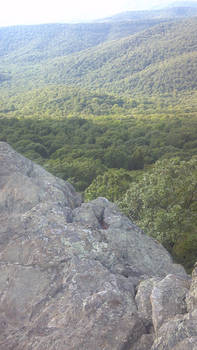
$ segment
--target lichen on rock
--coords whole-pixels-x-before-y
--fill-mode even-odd
[[[8,144],[0,142],[0,303],[1,317],[0,349],[33,350],[152,350],[175,349],[195,349],[195,340],[197,336],[196,307],[196,288],[195,273],[190,287],[190,279],[180,265],[173,264],[170,255],[158,242],[147,236],[119,211],[116,205],[101,197],[88,203],[82,203],[81,197],[69,183],[55,177],[39,166],[15,152]],[[166,302],[165,309],[165,298],[168,294],[170,298]],[[176,338],[172,335],[176,329]]]

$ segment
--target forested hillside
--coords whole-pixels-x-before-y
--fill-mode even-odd
[[[50,63],[45,71],[45,79],[48,83],[55,82],[70,84],[76,84],[82,86],[87,86],[92,89],[104,87],[109,90],[113,90],[117,92],[133,94],[138,93],[153,94],[167,92],[175,90],[191,90],[197,87],[196,73],[197,68],[196,64],[197,46],[196,34],[197,30],[197,18],[171,23],[164,23],[124,39],[103,44],[97,47],[76,55],[62,59],[57,59]]]
[[[137,20],[133,21],[121,21],[117,23],[111,22],[99,23],[63,24],[49,24],[25,26],[17,26],[5,28],[0,28],[0,59],[6,58],[6,62],[15,63],[19,62],[30,63],[35,63],[51,58],[68,55],[77,52],[93,47],[110,40],[119,39],[138,32],[168,20],[166,19],[145,19],[142,21]]]
[[[197,166],[196,159],[197,149],[197,17],[187,9],[172,8],[162,12],[162,16],[155,18],[155,11],[147,15],[138,13],[135,18],[129,13],[103,20],[97,23],[79,24],[50,24],[35,26],[19,26],[0,29],[0,141],[5,141],[29,158],[41,164],[52,173],[69,181],[84,195],[85,201],[99,196],[104,196],[113,201],[117,201],[127,215],[142,228],[149,227],[149,233],[165,245],[177,261],[182,262],[190,270],[196,258],[197,252],[196,212]]]
[[[190,17],[196,15],[197,15],[197,7],[195,2],[189,2],[189,1],[184,4],[185,3],[180,3],[179,6],[177,1],[173,6],[173,4],[167,8],[163,9],[150,10],[138,11],[130,11],[124,12],[120,14],[115,15],[109,18],[107,18],[107,20],[116,21],[131,20],[156,19],[166,18],[170,19],[179,18],[184,17],[182,18]]]
[[[51,84],[62,84],[78,86],[94,89],[100,88],[124,94],[144,94],[148,95],[166,93],[174,91],[190,91],[196,89],[197,85],[196,75],[197,53],[197,42],[196,38],[197,26],[197,16],[184,20],[177,20],[164,22],[152,27],[128,36],[128,28],[131,24],[126,23],[121,35],[126,37],[121,39],[107,40],[109,33],[109,24],[88,24],[85,31],[76,25],[77,30],[73,32],[74,38],[59,25],[54,25],[57,32],[52,34],[53,25],[45,26],[43,32],[40,27],[26,30],[22,27],[21,41],[16,38],[21,35],[18,27],[15,43],[11,42],[9,47],[9,38],[5,37],[4,41],[8,43],[7,48],[8,52],[2,50],[2,55],[0,59],[1,71],[5,79],[3,86],[19,90]],[[10,37],[14,39],[13,28],[11,32]],[[45,41],[45,29],[48,34]],[[31,35],[35,40],[28,40]],[[24,39],[23,45],[20,44],[23,37]]]

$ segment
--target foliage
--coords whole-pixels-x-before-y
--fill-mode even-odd
[[[92,200],[98,197],[104,197],[111,201],[115,202],[116,201],[121,198],[128,188],[133,179],[137,177],[135,172],[130,172],[126,171],[123,169],[110,169],[103,174],[96,177],[91,184],[85,191],[84,196],[85,194],[85,200],[87,201]]]
[[[93,159],[87,159],[84,158],[80,159],[73,159],[72,161],[55,159],[57,160],[51,160],[45,163],[45,166],[47,170],[64,179],[68,181],[74,185],[79,191],[84,191],[98,174],[100,174],[106,170],[106,167],[98,160],[94,161]]]
[[[197,232],[195,231],[194,233],[190,233],[185,235],[182,239],[178,240],[174,247],[172,252],[177,262],[183,265],[189,273],[191,273],[195,263],[196,263],[197,253]]]
[[[128,13],[115,18],[110,18],[103,23],[73,24],[53,24],[0,28],[0,91],[1,95],[0,108],[0,140],[10,143],[15,149],[29,158],[39,163],[54,174],[72,182],[77,190],[84,192],[87,200],[99,196],[105,196],[114,201],[119,200],[124,208],[136,222],[158,239],[171,251],[176,259],[190,269],[196,257],[196,206],[193,193],[196,181],[196,160],[193,156],[197,155],[197,80],[196,71],[197,41],[196,43],[197,18],[179,19],[144,19],[144,12],[140,20],[131,20]]]
[[[93,47],[89,50],[53,60],[47,65],[45,83],[57,83],[74,84],[78,86],[87,86],[92,89],[104,88],[110,91],[132,94],[139,94],[143,93],[148,95],[178,91],[190,91],[197,88],[197,82],[195,77],[197,48],[196,41],[197,20],[196,17],[182,21],[167,22],[125,38],[105,43],[101,46]]]
[[[0,140],[8,142],[18,151],[31,159],[36,161],[48,168],[52,173],[65,179],[70,179],[77,189],[81,191],[85,190],[98,175],[103,175],[103,172],[112,169],[139,170],[153,163],[160,158],[171,158],[177,154],[183,159],[189,159],[197,150],[196,136],[197,130],[197,122],[195,117],[151,119],[147,118],[117,117],[114,115],[106,117],[74,118],[55,119],[47,118],[39,119],[30,117],[26,118],[8,118],[4,117],[0,119]],[[120,190],[122,185],[120,182]]]
[[[136,20],[131,23],[127,21],[123,21],[119,23],[108,22],[100,23],[96,23],[62,24],[46,24],[22,26],[24,25],[2,28],[0,28],[0,57],[4,58],[6,55],[6,62],[13,62],[13,56],[15,62],[18,63],[29,64],[42,62],[52,58],[64,56],[79,52],[98,45],[107,41],[122,38],[133,34],[163,22],[163,20],[159,19],[148,19]]]
[[[196,215],[197,205],[197,158],[193,157],[190,161],[181,161],[177,158],[166,160],[158,161],[152,170],[148,171],[136,182],[132,183],[129,189],[126,193],[121,202],[121,206],[131,219],[145,231],[161,242],[167,249],[175,254],[180,259],[183,250],[186,250],[181,260],[183,261],[186,254],[185,261],[187,266],[188,254],[188,244],[191,243],[191,237],[196,235],[197,219]],[[193,260],[193,256],[190,260],[189,263]],[[197,253],[195,247],[195,254]]]
[[[76,25],[52,24],[37,26],[0,28],[0,41],[1,45],[0,62],[3,71],[8,72],[9,80],[1,83],[2,87],[14,92],[23,91],[37,87],[54,84],[88,88],[92,90],[103,89],[110,91],[131,95],[142,94],[150,95],[164,93],[171,93],[191,91],[197,89],[196,70],[196,62],[197,48],[196,41],[197,17],[180,20],[139,21],[135,22],[126,21],[121,23],[112,22],[84,24]]]

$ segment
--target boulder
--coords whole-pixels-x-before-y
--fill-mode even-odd
[[[143,334],[141,338],[129,349],[132,350],[146,350],[151,349],[151,347],[153,343],[154,339],[154,335],[152,334]]]
[[[188,311],[192,311],[197,308],[197,264],[196,264],[192,273],[192,281],[190,289],[190,293],[187,296],[187,300],[186,298],[187,304]]]
[[[138,287],[137,288],[137,293],[135,299],[138,310],[138,312],[140,316],[143,320],[143,322],[146,328],[148,333],[153,332],[153,319],[152,310],[151,295],[155,284],[161,280],[161,278],[157,277],[152,277],[154,278],[147,279],[139,283]]]
[[[184,349],[191,350],[197,350],[197,337],[191,337],[189,338],[185,338],[184,340],[174,347],[173,348],[172,350],[186,350]]]
[[[151,350],[173,350],[177,349],[182,350],[195,350],[197,343],[193,341],[197,338],[197,312],[195,312],[181,316],[180,314],[176,316],[163,323],[161,327],[158,329],[153,346],[152,346]]]
[[[177,315],[181,314],[185,314],[187,311],[186,296],[189,290],[190,284],[190,280],[185,279],[175,275],[170,274],[160,281],[156,282],[152,290],[151,297],[150,296],[152,307],[152,316],[155,333],[165,321],[172,318]]]
[[[182,266],[173,263],[169,254],[158,242],[147,236],[119,211],[116,205],[101,197],[88,203],[82,203],[81,197],[70,184],[53,176],[39,166],[15,152],[8,144],[0,142],[0,326],[0,349],[13,350],[139,350],[172,349],[171,345],[176,346],[194,341],[196,336],[195,293],[196,284],[192,282],[191,293],[188,299],[189,311],[179,303],[179,295],[176,288],[181,285],[185,293],[190,282]],[[154,287],[161,288],[164,295],[174,282],[179,280],[175,286],[175,296],[176,304],[169,318],[163,316],[161,320],[155,311]],[[176,340],[171,340],[171,331],[177,331]],[[182,291],[180,300],[185,300]],[[162,297],[159,301],[164,309]],[[170,273],[175,279],[167,277]],[[154,322],[156,333],[152,327]],[[181,335],[181,328],[185,333]]]

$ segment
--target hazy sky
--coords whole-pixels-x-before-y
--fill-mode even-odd
[[[109,16],[123,11],[130,10],[145,9],[157,6],[164,6],[174,1],[166,0],[92,0],[2,0],[0,12],[0,26],[20,24],[31,24],[55,22],[73,22],[90,20]]]

